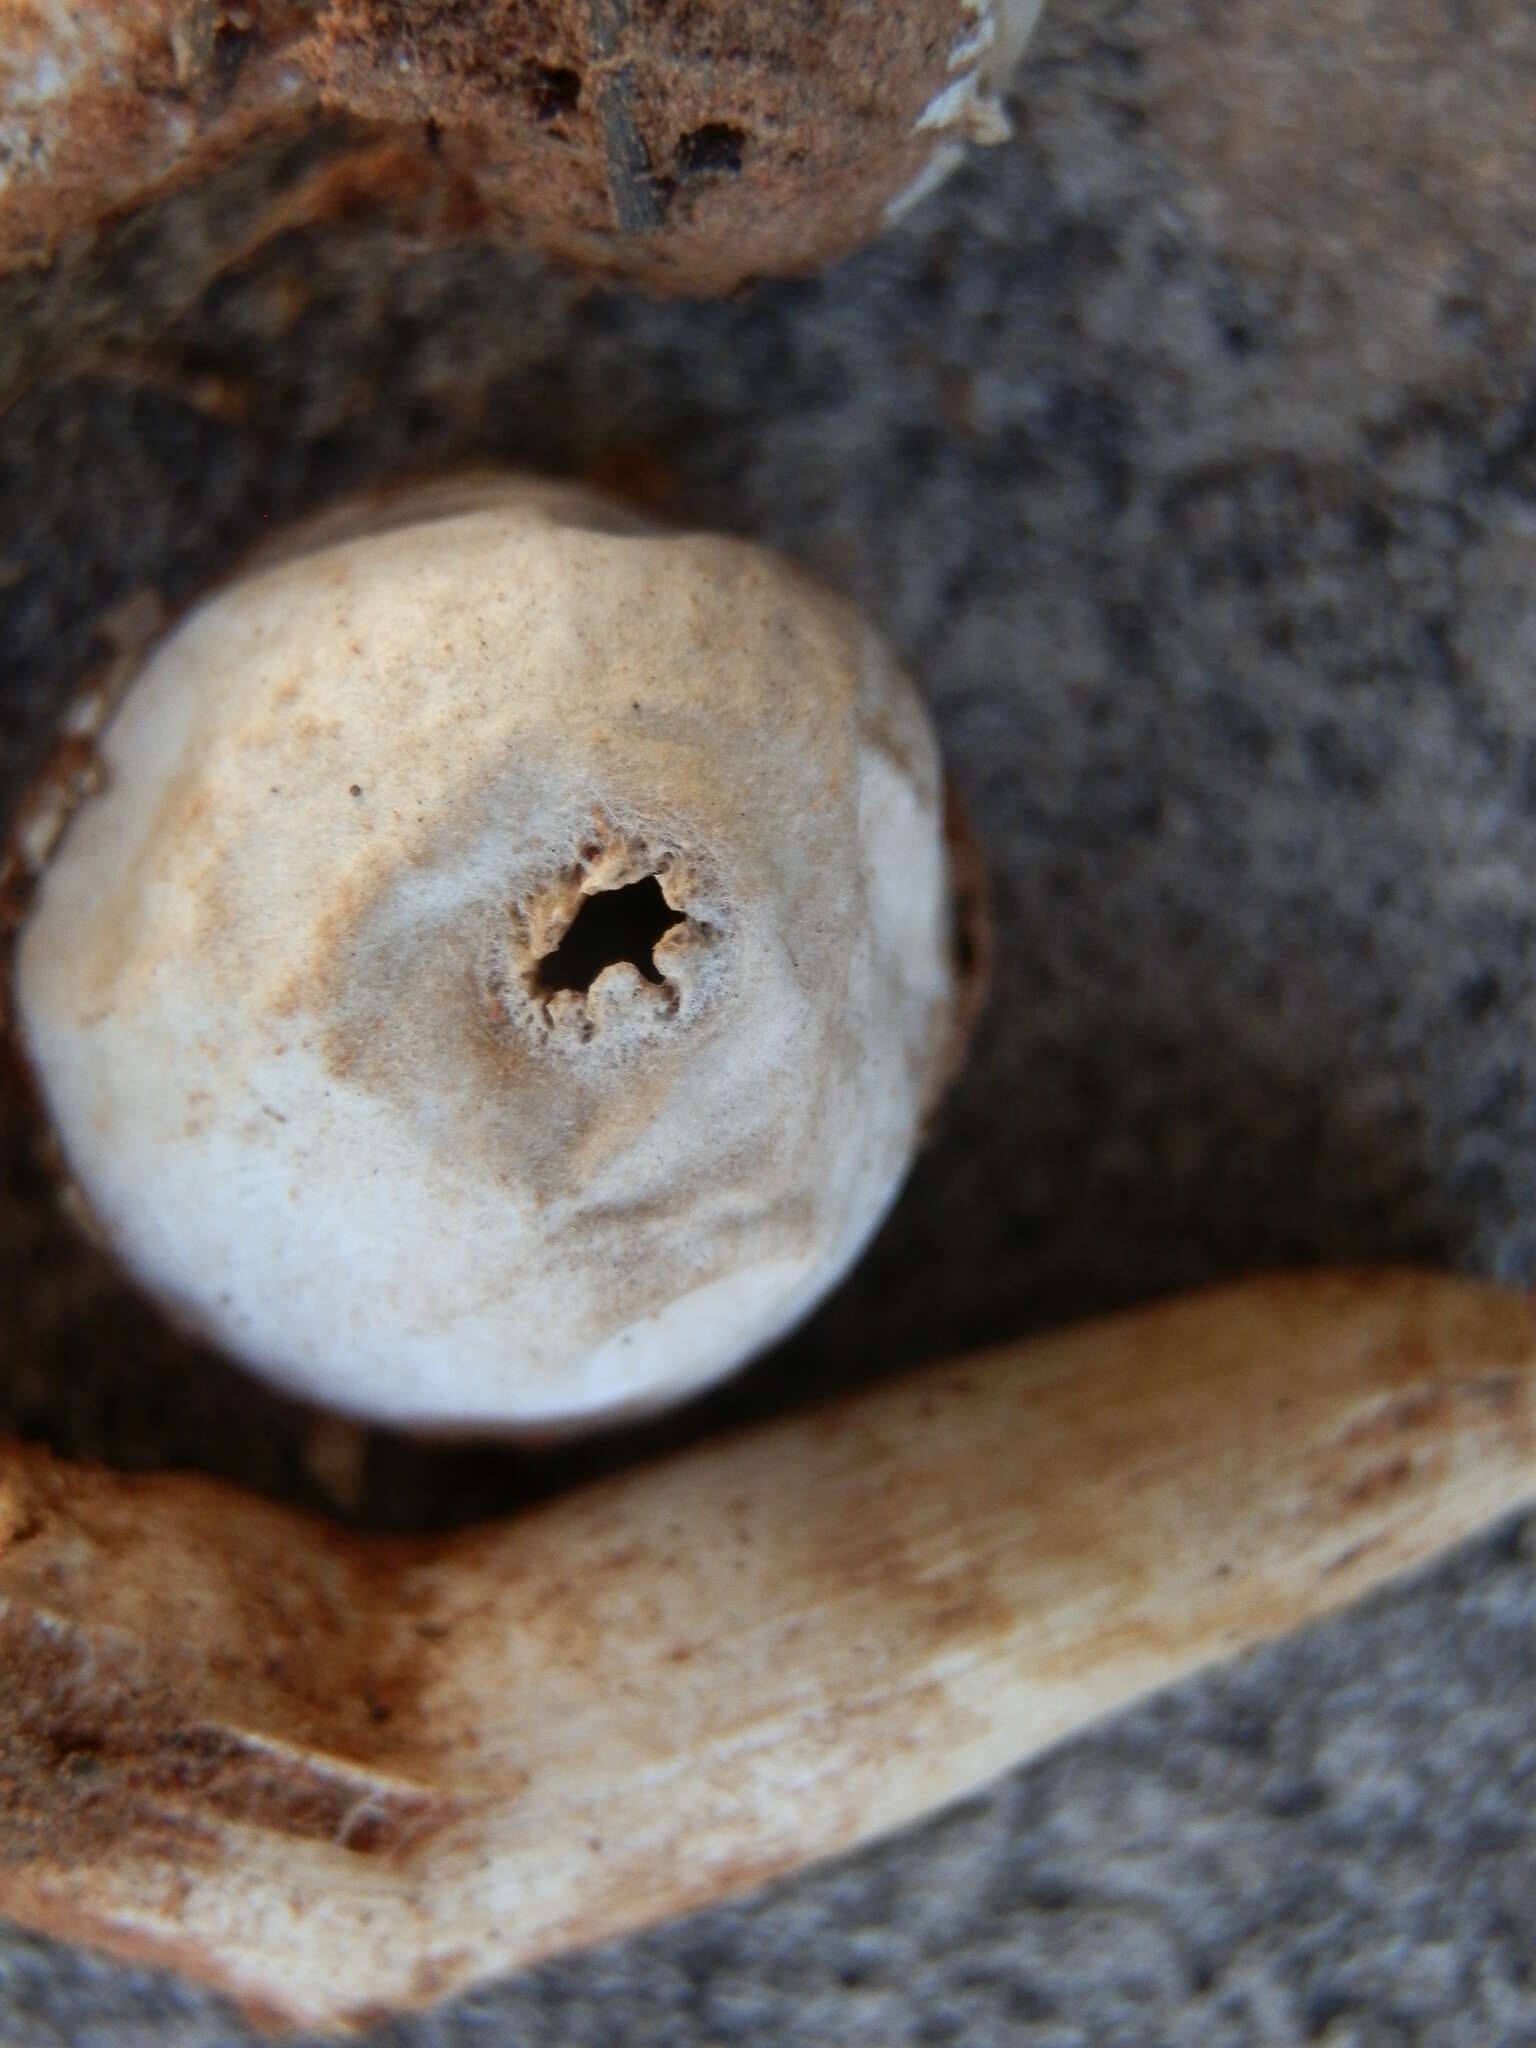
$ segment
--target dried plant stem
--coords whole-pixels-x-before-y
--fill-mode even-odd
[[[116,1477],[13,1444],[0,1448],[0,1908],[31,1925],[217,1982],[273,2022],[342,2025],[427,2001],[541,1956],[707,1903],[909,1821],[1148,1690],[1334,1609],[1536,1495],[1536,1322],[1525,1296],[1410,1272],[1258,1280],[927,1370],[607,1481],[503,1524],[434,1540],[362,1538],[194,1477]]]

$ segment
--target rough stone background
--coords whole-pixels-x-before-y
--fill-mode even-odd
[[[998,992],[955,1109],[866,1265],[804,1332],[682,1430],[820,1386],[1260,1265],[1400,1256],[1536,1283],[1536,285],[1536,23],[1522,0],[1055,0],[1017,93],[1015,142],[971,167],[896,237],[825,277],[706,307],[594,293],[489,246],[409,254],[371,220],[295,227],[208,278],[197,253],[256,187],[196,193],[103,245],[93,271],[0,284],[0,767],[11,789],[120,601],[147,585],[181,597],[286,514],[366,478],[473,454],[609,477],[689,518],[771,540],[856,594],[920,672],[997,877]],[[1150,1703],[919,1830],[731,1908],[561,1963],[370,2037],[370,2048],[1095,2044],[1329,2043],[1329,2048],[1536,2044],[1536,1523],[1527,1520],[1340,1621]],[[165,1335],[53,1219],[9,1108],[0,1214],[0,1421],[133,1465],[172,1458],[313,1498],[325,1465],[303,1415]],[[0,2040],[9,2048],[231,2048],[248,2034],[214,1998],[13,1932],[0,1937]],[[527,1458],[422,1452],[372,1439],[362,1514],[399,1523],[501,1505],[551,1483]],[[287,157],[251,173],[265,189],[304,170]]]

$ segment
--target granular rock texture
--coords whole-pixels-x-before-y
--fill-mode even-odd
[[[1536,919],[1536,236],[1529,160],[1536,38],[1522,0],[1296,12],[1151,0],[1056,0],[1014,101],[1016,136],[843,269],[714,307],[658,306],[580,287],[478,241],[404,258],[371,212],[347,222],[311,204],[328,169],[317,147],[251,163],[214,197],[183,192],[81,260],[0,286],[0,587],[4,757],[14,790],[48,719],[149,586],[177,602],[288,514],[372,477],[475,454],[601,478],[675,514],[780,544],[856,596],[922,678],[996,881],[997,991],[954,1109],[868,1262],[814,1322],[700,1420],[1259,1264],[1405,1256],[1536,1282]],[[436,2017],[378,2030],[376,2048],[505,2043],[1149,2043],[1509,2044],[1536,2040],[1536,1572],[1528,1529],[1513,1528],[1362,1613],[1154,1704],[920,1832],[743,1906],[540,1971]],[[498,1506],[550,1482],[546,1467],[370,1440],[359,1459],[307,1434],[303,1417],[179,1351],[53,1218],[37,1171],[14,1147],[4,1200],[0,1338],[6,1416],[34,1436],[138,1465],[172,1457],[295,1494],[340,1471],[372,1520],[418,1521]],[[21,2043],[234,2044],[246,2033],[217,2001],[17,1936],[0,1964],[3,2031]],[[202,271],[213,206],[260,217],[280,187],[293,225]]]

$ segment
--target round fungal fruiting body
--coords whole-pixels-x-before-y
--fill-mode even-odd
[[[418,489],[320,523],[183,619],[132,681],[100,742],[105,785],[77,814],[43,874],[15,963],[22,1037],[74,1183],[104,1236],[142,1285],[260,1374],[321,1404],[392,1423],[446,1429],[562,1429],[660,1405],[726,1372],[791,1325],[846,1270],[892,1200],[945,1070],[957,1011],[939,766],[932,731],[909,681],[849,608],[761,549],[727,539],[662,533],[584,491],[478,477]]]

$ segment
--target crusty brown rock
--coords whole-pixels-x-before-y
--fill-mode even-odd
[[[360,168],[349,202],[407,208],[417,229],[447,235],[475,225],[504,229],[582,267],[672,290],[718,293],[758,274],[802,271],[846,251],[876,232],[887,212],[948,167],[965,139],[996,140],[1007,128],[995,99],[1032,25],[1037,0],[907,0],[878,8],[839,0],[806,11],[767,0],[701,0],[657,7],[634,0],[348,0],[127,0],[109,9],[55,9],[34,0],[0,0],[0,269],[49,258],[71,235],[189,181],[206,179],[259,139],[302,137],[334,125]]]
[[[1318,1616],[1433,1555],[1536,1493],[1536,1322],[1526,1295],[1401,1271],[1257,1280],[943,1366],[610,1479],[503,1524],[435,1539],[362,1538],[196,1477],[117,1477],[10,1443],[0,1453],[0,1909],[29,1924],[218,1983],[272,2021],[331,2026],[430,2001],[545,1954],[701,1905],[908,1821],[1147,1690]]]

